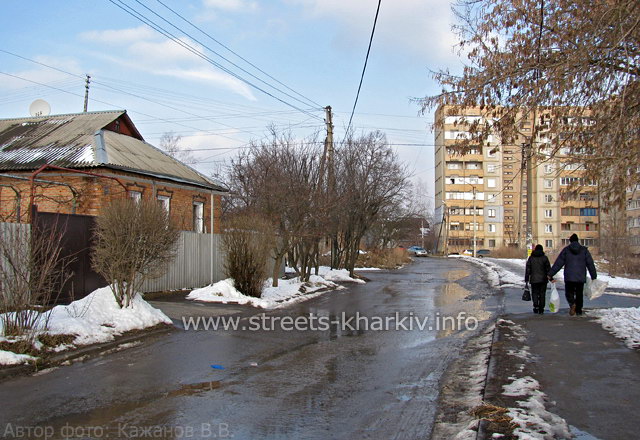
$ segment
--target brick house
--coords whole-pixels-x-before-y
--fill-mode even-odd
[[[40,212],[47,212],[96,216],[110,199],[124,197],[155,199],[169,211],[171,217],[183,231],[220,233],[221,197],[229,191],[223,185],[201,174],[145,141],[125,111],[104,111],[73,114],[0,120],[0,222],[29,222],[32,205]]]

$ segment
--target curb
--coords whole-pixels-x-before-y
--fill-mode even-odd
[[[493,373],[495,369],[495,365],[496,361],[493,355],[494,347],[497,341],[498,329],[498,321],[502,319],[502,315],[495,318],[494,328],[490,348],[489,346],[489,351],[485,381],[482,394],[482,401],[485,402],[490,379],[492,378]],[[476,436],[476,440],[482,440],[486,438],[486,434],[485,429],[486,429],[487,421],[483,419],[479,419],[478,428]]]
[[[151,330],[147,332],[143,331],[139,333],[122,335],[111,341],[82,347],[55,355],[53,355],[41,364],[23,364],[0,369],[0,381],[16,376],[32,374],[41,370],[59,365],[65,362],[85,356],[90,356],[104,352],[123,344],[137,341],[164,334],[168,334],[178,330],[174,325],[163,325],[162,327]]]

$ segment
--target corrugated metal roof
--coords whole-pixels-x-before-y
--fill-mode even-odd
[[[29,170],[36,169],[45,164],[49,164],[72,168],[81,168],[103,166],[125,169],[159,177],[195,184],[213,189],[227,191],[223,185],[208,178],[149,144],[138,138],[102,129],[121,117],[130,122],[125,111],[111,111],[109,112],[93,112],[65,115],[0,120],[0,170]]]

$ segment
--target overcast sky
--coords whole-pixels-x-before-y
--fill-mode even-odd
[[[0,51],[0,118],[29,116],[29,104],[39,97],[49,102],[53,114],[82,112],[85,73],[92,76],[89,110],[126,109],[146,140],[156,146],[163,132],[172,131],[183,136],[181,146],[195,149],[196,167],[205,174],[251,140],[264,137],[267,125],[274,124],[302,136],[324,128],[322,106],[332,105],[337,141],[344,134],[358,86],[378,0],[281,0],[259,1],[235,0],[136,0],[4,1],[0,25],[0,49],[73,74],[72,76]],[[413,180],[426,182],[433,196],[433,115],[419,115],[419,106],[411,99],[439,91],[428,71],[460,64],[452,48],[455,39],[450,30],[452,17],[449,0],[383,0],[368,65],[353,123],[357,132],[379,129],[385,132],[391,144],[418,144],[393,146],[412,172]],[[117,7],[132,7],[210,59],[204,60]],[[213,62],[280,99],[276,99],[211,64]],[[211,37],[271,76],[267,77],[214,41]],[[222,55],[246,71],[231,65],[218,55]],[[186,22],[163,5],[185,17]],[[165,22],[142,5],[165,18]],[[198,32],[191,24],[208,33]]]

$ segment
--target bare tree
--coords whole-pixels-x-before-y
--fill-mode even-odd
[[[587,179],[598,182],[601,191],[611,202],[624,203],[625,189],[640,183],[640,173],[637,165],[640,161],[640,6],[636,0],[584,0],[580,2],[573,0],[459,0],[454,8],[458,21],[454,29],[458,33],[461,53],[465,53],[469,61],[460,76],[443,69],[433,75],[442,86],[442,93],[422,99],[423,111],[444,103],[450,105],[451,116],[466,108],[479,107],[487,118],[472,123],[468,130],[474,136],[459,143],[461,151],[485,142],[491,132],[499,132],[503,144],[511,143],[520,136],[528,137],[534,155],[555,156],[562,148],[575,163],[585,166]],[[523,118],[532,118],[535,122],[528,132],[522,131],[519,122]]]
[[[172,261],[175,255],[175,248],[180,232],[170,221],[168,213],[157,202],[143,199],[140,203],[126,198],[113,200],[106,206],[96,222],[95,237],[95,244],[92,261],[93,268],[111,284],[116,301],[120,307],[128,307],[145,280],[155,278],[162,274],[166,265]]]
[[[3,336],[14,335],[33,334],[37,327],[46,327],[47,315],[42,313],[45,307],[58,298],[65,284],[73,274],[69,271],[69,266],[74,260],[74,256],[62,257],[62,239],[65,225],[55,225],[46,229],[34,225],[11,223],[0,223],[0,318]]]
[[[334,246],[334,256],[331,267],[343,267],[348,269],[352,275],[359,252],[360,243],[366,233],[378,220],[383,219],[386,212],[400,209],[409,183],[406,170],[400,163],[397,156],[387,144],[385,136],[380,132],[376,131],[357,138],[350,137],[336,149],[336,188],[332,219],[332,226]]]
[[[313,139],[297,141],[289,134],[280,134],[272,130],[270,141],[254,144],[232,161],[230,168],[230,187],[238,196],[235,201],[235,209],[257,213],[272,224],[277,238],[271,253],[274,259],[273,284],[277,287],[279,271],[285,256],[289,256],[290,262],[302,278],[308,279],[311,267],[317,260],[317,243],[323,234],[323,227],[327,213],[318,189],[320,152]]]
[[[183,136],[177,135],[173,132],[164,132],[160,139],[160,148],[168,154],[178,160],[186,164],[191,165],[195,164],[196,160],[190,151],[180,147],[180,142]]]

